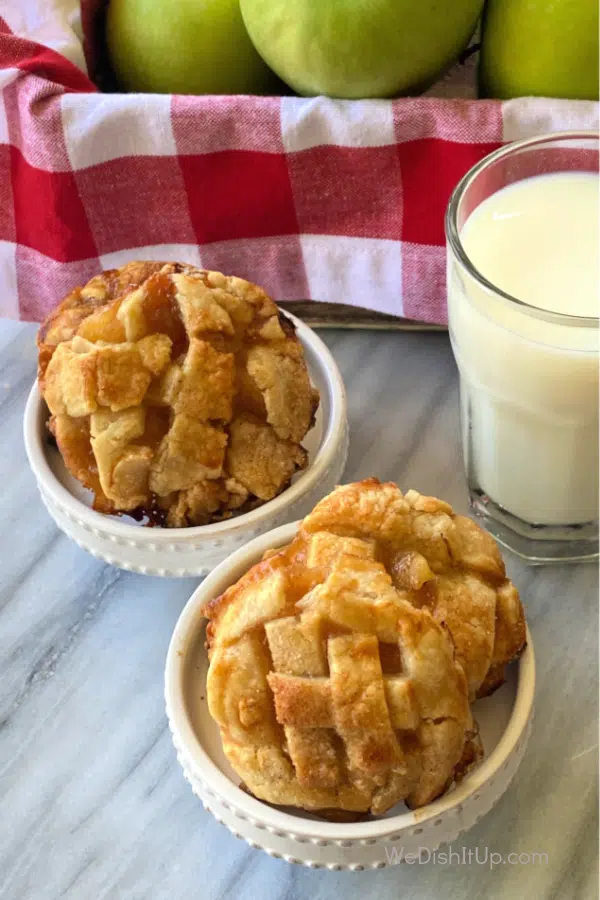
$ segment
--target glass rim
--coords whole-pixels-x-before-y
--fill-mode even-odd
[[[447,241],[453,253],[463,267],[481,286],[509,303],[518,307],[523,313],[555,323],[572,327],[600,328],[600,316],[576,316],[544,309],[526,302],[504,291],[484,276],[476,267],[467,254],[463,246],[457,224],[457,217],[459,205],[466,191],[480,174],[493,163],[524,148],[545,144],[578,140],[591,140],[600,141],[600,132],[591,130],[572,130],[545,134],[512,142],[490,153],[472,167],[457,184],[452,193],[445,213],[445,231]]]

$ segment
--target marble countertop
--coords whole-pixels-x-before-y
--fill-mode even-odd
[[[547,861],[490,867],[489,862],[403,865],[374,872],[333,873],[292,866],[249,848],[212,819],[193,795],[178,766],[165,719],[163,699],[163,663],[174,624],[196,580],[165,580],[124,573],[94,559],[61,534],[46,513],[27,465],[21,432],[22,413],[36,367],[33,327],[4,322],[0,324],[0,762],[0,899],[5,900],[166,900],[266,898],[276,900],[358,898],[514,898],[581,900],[597,897],[598,581],[596,565],[529,569],[510,557],[506,563],[524,598],[536,649],[538,680],[534,728],[525,758],[512,786],[496,807],[452,848],[507,855],[512,852],[547,854]],[[345,480],[374,475],[444,497],[462,512],[468,507],[459,446],[456,372],[446,334],[322,332],[344,375],[348,391],[352,443]]]

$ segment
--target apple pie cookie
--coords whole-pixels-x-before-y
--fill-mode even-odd
[[[323,532],[376,541],[377,557],[384,563],[396,588],[414,605],[429,610],[436,621],[449,630],[456,649],[456,656],[467,677],[470,700],[487,695],[503,683],[506,665],[520,655],[525,645],[526,629],[523,609],[517,589],[507,577],[504,564],[495,540],[471,519],[455,513],[449,504],[436,498],[423,496],[411,489],[404,495],[395,484],[369,479],[340,487],[320,502],[302,524],[302,531],[308,534]]]
[[[219,725],[224,750],[232,766],[252,793],[266,802],[315,810],[341,810],[380,815],[401,800],[414,808],[431,802],[478,761],[483,751],[468,701],[500,682],[505,664],[521,652],[525,637],[523,613],[517,592],[507,580],[494,541],[440,501],[371,480],[338,488],[303,521],[293,543],[270,553],[222,595],[206,604],[209,665],[207,692],[210,713]]]
[[[43,324],[38,335],[40,388],[51,413],[49,425],[68,470],[94,494],[94,508],[105,513],[129,513],[173,528],[205,524],[251,508],[275,497],[287,486],[294,473],[307,465],[307,454],[301,443],[313,423],[319,397],[311,384],[301,346],[293,326],[262,289],[242,279],[175,263],[133,262],[118,270],[108,270],[68,295]]]

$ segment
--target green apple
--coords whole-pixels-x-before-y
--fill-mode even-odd
[[[482,95],[504,99],[521,96],[544,96],[562,98],[598,100],[599,91],[599,11],[598,0],[488,0],[485,11],[480,66],[480,86]]]
[[[423,90],[454,61],[466,45],[480,16],[484,0],[316,0],[241,0],[241,10],[248,32],[261,56],[284,81],[302,95],[324,94],[340,98],[388,97]]]
[[[204,94],[269,93],[274,77],[252,45],[243,23],[238,0],[111,0],[108,10],[106,29],[108,50],[116,76],[123,88],[131,91],[165,93]]]

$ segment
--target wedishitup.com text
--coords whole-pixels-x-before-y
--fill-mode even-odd
[[[451,846],[435,851],[425,847],[419,847],[416,852],[406,852],[404,847],[386,847],[385,851],[388,864],[392,865],[400,863],[411,865],[483,865],[491,869],[504,865],[548,865],[548,854],[544,852],[513,852],[506,854],[495,852],[486,847],[478,846],[474,848],[462,847],[456,850]]]

